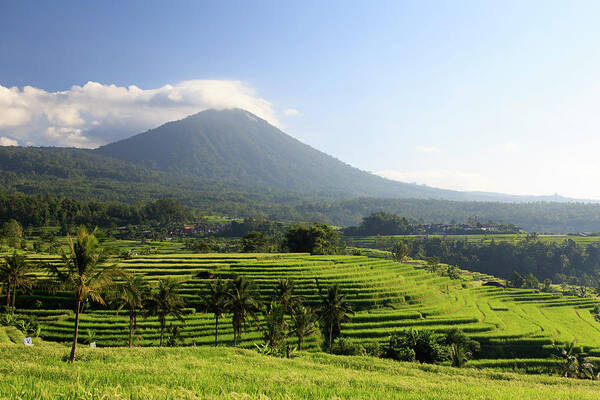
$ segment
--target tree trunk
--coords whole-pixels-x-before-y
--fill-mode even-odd
[[[8,286],[7,291],[7,305],[6,303],[7,312],[11,311],[10,310],[11,298],[11,288],[12,290],[10,283],[6,286]]]
[[[300,351],[302,346],[302,342],[303,342],[302,336],[299,336],[298,339],[298,350]]]
[[[164,346],[163,345],[163,342],[165,326],[165,322],[164,318],[161,317],[160,324],[161,328],[160,343],[160,347]]]
[[[215,347],[219,346],[218,345],[218,317],[216,313],[215,315]]]
[[[334,325],[330,324],[329,331],[329,350],[330,354],[332,350],[333,330],[333,326]]]
[[[133,347],[132,335],[133,333],[133,321],[134,317],[132,312],[130,309],[130,313],[129,330],[129,346],[130,348]]]
[[[13,289],[12,304],[12,312],[14,315],[15,307],[15,302],[17,289],[16,284]]]
[[[238,331],[236,326],[234,326],[234,347],[237,347],[237,341],[238,335]]]
[[[237,341],[240,329],[239,325],[236,320],[234,315],[233,325],[234,331],[234,347],[237,347]]]
[[[80,309],[81,301],[77,299],[76,304],[76,312],[75,325],[73,343],[70,357],[70,361],[73,362],[75,361],[76,347],[77,349],[78,333],[79,325]]]

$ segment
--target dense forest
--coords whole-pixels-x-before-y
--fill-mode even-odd
[[[600,204],[578,203],[494,203],[412,199],[380,199],[364,198],[334,201],[322,199],[317,201],[304,198],[297,194],[242,192],[215,189],[193,191],[188,185],[179,190],[160,186],[160,174],[154,184],[147,187],[142,183],[123,184],[120,188],[109,185],[104,187],[102,183],[91,184],[88,176],[76,174],[74,178],[66,178],[53,183],[49,181],[40,186],[29,180],[13,182],[11,189],[0,193],[1,209],[0,218],[15,218],[25,225],[56,224],[64,219],[64,208],[44,204],[59,202],[69,204],[70,215],[79,217],[78,222],[104,224],[140,223],[132,210],[159,199],[172,198],[189,208],[197,215],[221,215],[236,218],[255,218],[286,222],[323,222],[338,226],[359,225],[366,216],[375,212],[384,211],[389,214],[403,215],[404,221],[399,223],[397,232],[402,233],[402,227],[412,224],[464,223],[471,219],[494,222],[504,226],[516,225],[527,231],[543,233],[600,232]],[[103,211],[93,211],[97,209],[108,210],[107,222],[101,222]],[[22,191],[29,193],[42,193],[45,195],[23,195]],[[10,182],[8,175],[0,174],[0,178]],[[63,191],[72,195],[61,195]]]
[[[21,194],[0,195],[0,223],[16,220],[21,225],[25,227],[86,225],[91,226],[107,227],[124,225],[149,223],[166,224],[188,220],[192,217],[191,210],[175,200],[169,199],[161,199],[141,205],[136,205],[114,202],[80,201],[54,196],[29,196]]]
[[[486,233],[503,234],[519,233],[520,229],[513,224],[506,224],[489,221],[485,223],[481,223],[477,217],[468,218],[466,222],[457,223],[454,221],[451,223],[421,223],[414,219],[408,219],[394,214],[390,214],[380,211],[363,218],[361,222],[358,226],[353,226],[343,229],[343,234],[347,236],[402,235],[431,234],[482,234]]]
[[[359,224],[363,218],[374,212],[383,211],[387,213],[400,215],[408,219],[413,219],[420,223],[442,223],[449,224],[466,222],[470,218],[476,218],[480,221],[493,221],[504,224],[514,224],[529,232],[548,233],[594,232],[600,231],[600,203],[569,203],[547,202],[515,203],[410,199],[389,199],[359,198],[354,199],[306,204],[299,206],[298,211],[322,212],[330,217],[332,223],[346,226]]]
[[[423,259],[434,259],[447,264],[456,265],[469,270],[488,274],[511,280],[519,276],[524,277],[530,274],[540,280],[550,279],[554,283],[578,284],[593,287],[600,287],[600,243],[579,244],[569,238],[560,243],[549,243],[539,240],[534,233],[526,239],[515,242],[497,242],[493,240],[489,242],[471,242],[463,239],[457,240],[450,237],[416,237],[404,240],[409,255],[414,258]],[[377,247],[388,249],[395,245],[393,239],[379,241]]]

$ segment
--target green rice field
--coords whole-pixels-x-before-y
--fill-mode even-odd
[[[475,273],[463,274],[461,279],[455,280],[426,271],[420,261],[403,263],[360,256],[313,256],[306,254],[202,254],[165,253],[138,256],[118,262],[126,271],[144,276],[150,281],[168,277],[184,280],[182,293],[188,307],[182,332],[185,345],[210,345],[213,341],[214,319],[212,314],[202,313],[202,296],[207,292],[208,280],[201,277],[206,272],[225,277],[236,275],[244,276],[256,282],[264,301],[268,299],[278,278],[293,279],[306,303],[316,306],[319,302],[319,291],[334,283],[339,284],[356,312],[352,320],[343,325],[343,336],[355,341],[384,343],[392,331],[404,329],[429,329],[442,333],[458,327],[482,344],[482,350],[471,363],[475,366],[532,371],[556,362],[550,357],[556,352],[555,345],[573,342],[593,356],[600,357],[600,325],[589,311],[599,301],[594,298],[577,298],[525,289],[507,289],[482,285],[489,277]],[[42,336],[45,340],[63,343],[71,341],[74,318],[70,294],[58,292],[54,297],[35,292],[31,295],[19,295],[20,312],[34,314],[43,322]],[[124,346],[128,336],[128,318],[126,313],[116,314],[113,309],[86,309],[81,318],[81,341],[85,340],[87,330],[95,331],[97,344],[103,347]],[[140,318],[137,343],[141,346],[158,345],[159,336],[157,320]],[[263,340],[255,326],[242,336],[241,347],[252,348]],[[220,323],[220,341],[226,345],[232,343],[233,338],[230,318],[226,316]],[[29,259],[35,262],[60,262],[57,255],[32,255]],[[306,350],[319,349],[319,336],[307,339]]]

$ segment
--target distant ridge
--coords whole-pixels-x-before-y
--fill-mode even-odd
[[[241,109],[207,110],[177,121],[170,122],[132,137],[91,150],[66,148],[20,147],[0,146],[0,190],[28,193],[51,193],[82,198],[92,193],[99,198],[115,198],[136,201],[134,196],[142,195],[145,200],[185,191],[187,199],[197,198],[200,191],[210,190],[214,193],[261,193],[277,203],[304,200],[340,200],[356,198],[421,199],[498,202],[581,202],[598,203],[597,201],[567,198],[560,196],[522,196],[483,192],[463,192],[389,180],[353,167],[309,146],[286,134],[259,117]],[[122,190],[131,186],[134,181],[138,191]],[[87,187],[85,195],[76,187]]]
[[[355,168],[307,145],[288,135],[252,113],[239,109],[207,110],[177,121],[170,122],[146,132],[96,149],[95,153],[170,173],[189,174],[205,179],[216,180],[227,186],[246,187],[293,191],[298,193],[345,197],[370,197],[407,198],[519,202],[528,201],[572,201],[561,197],[516,196],[482,192],[463,192],[441,189],[389,180]]]

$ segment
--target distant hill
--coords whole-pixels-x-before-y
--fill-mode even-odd
[[[150,168],[172,173],[191,174],[203,179],[211,179],[237,188],[248,187],[290,191],[312,195],[321,195],[347,198],[361,196],[375,197],[497,201],[535,201],[543,198],[515,196],[480,192],[463,192],[433,188],[426,186],[392,181],[355,168],[311,147],[288,135],[255,115],[240,109],[225,110],[207,110],[178,121],[170,122],[141,134],[98,148],[95,153],[119,159]]]
[[[285,190],[309,194],[323,194],[347,197],[364,196],[384,197],[453,198],[461,195],[457,192],[447,191],[391,181],[357,169],[309,146],[290,136],[256,116],[244,110],[234,109],[230,110],[207,110],[178,121],[170,122],[141,134],[98,148],[95,153],[127,161],[139,165],[171,173],[186,173],[205,179],[219,180],[221,183],[238,187],[263,187],[267,189]]]
[[[93,150],[46,147],[0,147],[0,192],[8,193],[15,192],[35,195],[52,194],[77,199],[139,203],[167,197],[178,199],[204,213],[215,213],[238,217],[257,216],[281,220],[319,220],[340,225],[357,224],[365,215],[382,210],[431,222],[448,222],[473,216],[516,224],[523,227],[547,232],[600,231],[597,208],[591,204],[570,204],[576,200],[555,196],[516,196],[494,193],[453,191],[388,180],[350,166],[295,139],[251,113],[237,109],[233,110],[207,110],[178,121],[170,122],[141,134]]]

